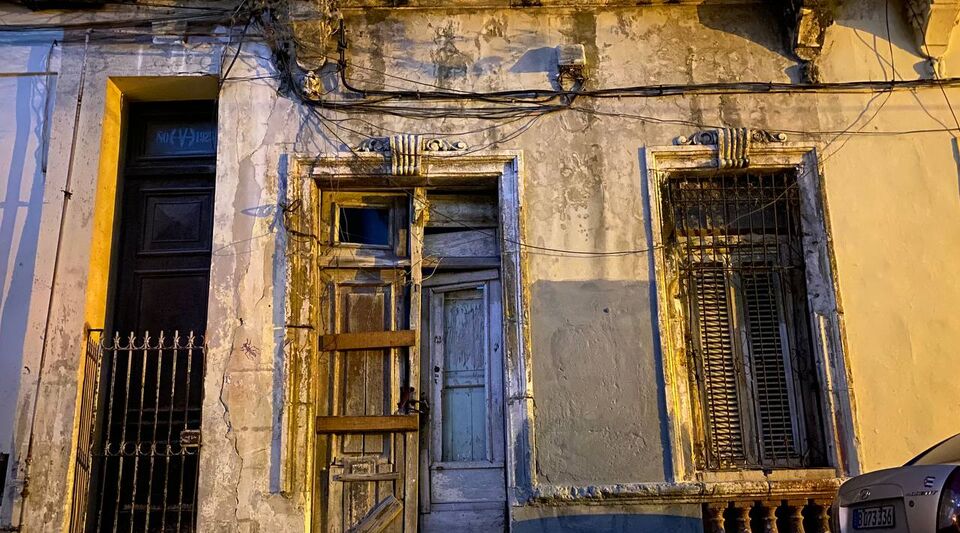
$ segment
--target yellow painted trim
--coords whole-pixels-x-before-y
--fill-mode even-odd
[[[84,319],[87,327],[99,328],[104,326],[106,315],[114,225],[119,174],[120,155],[122,140],[122,119],[124,95],[112,80],[108,80],[105,109],[102,119],[102,132],[100,150],[100,159],[94,208],[92,239],[85,297]]]
[[[108,79],[106,89],[104,111],[102,117],[102,130],[100,148],[100,159],[94,208],[93,228],[85,298],[84,316],[85,330],[103,327],[107,305],[107,292],[109,284],[110,258],[119,167],[122,127],[123,95],[118,86]],[[71,524],[74,496],[74,481],[80,420],[79,411],[82,406],[87,344],[85,337],[81,342],[80,358],[77,373],[77,391],[73,421],[70,457],[67,470],[65,511],[62,531],[69,533]]]

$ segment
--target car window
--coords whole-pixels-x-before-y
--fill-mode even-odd
[[[934,446],[910,461],[907,465],[933,465],[960,462],[960,433]]]

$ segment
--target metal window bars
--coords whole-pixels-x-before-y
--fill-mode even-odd
[[[747,467],[798,467],[810,464],[804,407],[797,370],[814,367],[806,359],[812,357],[804,304],[806,293],[801,237],[798,185],[792,172],[762,175],[746,173],[671,176],[665,181],[664,223],[670,254],[679,274],[681,296],[687,304],[687,347],[694,360],[696,387],[700,400],[706,468],[731,469]]]
[[[101,330],[90,330],[87,338],[71,523],[71,531],[107,532],[189,532],[195,530],[204,355],[203,341],[191,332],[184,336],[175,331],[171,336],[161,331],[155,338],[151,334],[104,337]]]

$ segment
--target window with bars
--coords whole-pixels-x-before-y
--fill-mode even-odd
[[[727,174],[672,176],[665,182],[662,214],[669,255],[678,272],[680,296],[685,308],[685,336],[690,357],[701,439],[701,457],[704,468],[719,470],[751,468],[795,468],[820,466],[825,462],[817,385],[806,300],[805,270],[801,237],[798,183],[792,173],[770,174]]]

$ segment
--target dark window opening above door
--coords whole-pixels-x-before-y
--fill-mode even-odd
[[[390,208],[361,207],[339,207],[338,242],[345,243],[366,245],[385,246],[390,245]]]

